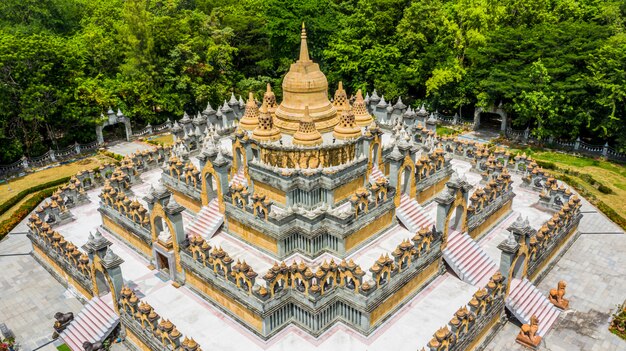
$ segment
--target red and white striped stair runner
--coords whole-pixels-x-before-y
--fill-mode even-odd
[[[386,178],[383,172],[379,169],[377,165],[374,165],[372,168],[369,178],[369,182],[373,184],[374,183],[380,178]]]
[[[431,229],[434,224],[434,222],[419,203],[405,194],[402,194],[401,198],[400,205],[396,210],[396,216],[411,233],[415,233],[424,226]]]
[[[86,341],[94,343],[103,341],[113,330],[119,322],[119,316],[115,313],[111,293],[100,297],[93,297],[82,309],[79,313],[64,331],[60,335],[60,337],[72,351],[80,351],[84,350],[82,345]]]
[[[231,180],[229,184],[230,185],[238,184],[247,185],[247,181],[244,175],[244,173],[243,168],[237,172]]]
[[[561,311],[552,304],[548,299],[545,294],[538,290],[527,278],[522,279],[512,279],[509,294],[506,300],[506,305],[510,312],[520,321],[526,324],[530,324],[530,319],[534,314],[538,319],[538,335],[543,336],[546,334],[557,319]]]
[[[206,206],[204,206],[196,216],[193,223],[187,231],[187,237],[199,235],[205,239],[211,238],[217,231],[224,222],[224,216],[219,210],[218,199],[214,199]]]
[[[497,265],[479,245],[466,233],[450,230],[448,237],[448,243],[446,247],[443,251],[443,256],[447,263],[460,278],[460,279],[473,285],[482,287],[488,280],[498,269]]]

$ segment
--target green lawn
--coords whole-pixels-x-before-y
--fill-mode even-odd
[[[437,125],[436,127],[436,131],[437,135],[443,136],[460,134],[461,132],[462,131],[453,128],[442,125]]]
[[[539,162],[541,161],[550,163],[558,168],[555,170],[547,170],[559,178],[570,177],[580,184],[579,185],[592,195],[588,200],[597,205],[599,200],[612,209],[622,218],[626,218],[626,176],[626,168],[623,164],[613,163],[605,160],[588,157],[581,157],[563,153],[528,148],[523,150],[512,149],[512,153],[524,152],[532,157]],[[611,193],[607,194],[598,190],[601,184],[610,189]],[[619,222],[619,218],[612,218],[614,221]],[[610,214],[605,212],[609,217],[613,217]],[[621,226],[624,227],[623,221]]]

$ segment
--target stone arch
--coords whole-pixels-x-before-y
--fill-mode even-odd
[[[176,271],[181,274],[182,270],[182,267],[180,263],[179,251],[179,247],[178,242],[176,238],[176,231],[174,226],[170,219],[165,212],[161,203],[157,202],[156,201],[150,213],[151,234],[153,243],[157,241],[159,232],[156,232],[162,230],[162,224],[156,219],[162,218],[169,230],[172,236],[173,251],[174,255]]]
[[[246,151],[238,138],[232,145],[232,149],[233,161],[230,173],[230,180],[232,180],[237,172],[239,172],[240,168],[243,170],[244,176],[250,185],[250,180],[248,172],[247,161],[247,156]]]
[[[512,279],[521,279],[527,276],[528,265],[530,254],[528,248],[523,240],[509,268],[506,291],[507,295],[508,295]]]
[[[453,202],[447,206],[446,211],[446,215],[441,229],[443,233],[442,238],[442,251],[447,245],[447,241],[450,229],[450,221],[453,215],[455,215],[455,229],[463,233],[467,231],[467,209],[468,205],[466,199],[466,198],[461,190],[456,190],[455,198]]]
[[[210,200],[208,190],[209,192],[209,185],[211,188],[213,184],[208,184],[207,180],[207,176],[212,176],[211,181],[215,180],[216,194],[220,210],[223,214],[224,210],[224,206],[221,186],[220,179],[211,162],[208,159],[205,165],[202,170],[201,175],[202,186],[201,199],[203,206],[207,206]]]
[[[104,144],[103,129],[108,126],[113,125],[120,123],[123,123],[125,128],[126,140],[130,141],[132,137],[132,130],[130,120],[126,116],[120,115],[119,117],[112,112],[114,111],[110,111],[107,119],[100,125],[96,127],[96,132],[97,140],[98,144]]]
[[[406,155],[401,166],[398,169],[396,183],[397,187],[395,196],[395,200],[396,206],[400,206],[400,198],[403,193],[405,193],[413,199],[416,198],[415,166],[413,159],[408,155]],[[401,189],[404,187],[409,187],[406,189]],[[405,172],[409,172],[406,175]],[[403,190],[408,190],[406,192]]]
[[[101,259],[98,255],[94,255],[93,260],[91,276],[92,277],[93,297],[105,295],[111,293],[112,295],[112,299],[115,311],[119,314],[118,298],[118,293],[121,291],[123,282],[119,278],[118,286],[115,286],[114,280],[112,279],[107,270],[102,264]],[[104,292],[100,290],[102,285],[106,285],[108,291]]]
[[[497,106],[493,105],[486,110],[480,107],[476,107],[474,111],[474,124],[473,129],[476,130],[481,127],[481,116],[483,113],[487,113],[495,115],[499,115],[501,119],[500,131],[505,134],[507,126],[507,114],[502,107],[501,104]]]

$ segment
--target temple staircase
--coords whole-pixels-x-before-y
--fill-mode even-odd
[[[506,306],[513,315],[521,322],[526,324],[530,324],[530,319],[534,314],[538,319],[538,335],[543,337],[546,334],[557,319],[561,311],[553,305],[548,299],[545,294],[539,291],[527,278],[523,279],[512,279],[508,296],[506,300]]]
[[[74,319],[60,335],[60,337],[73,351],[80,351],[84,349],[82,345],[86,341],[94,343],[104,341],[119,323],[119,317],[114,310],[113,302],[111,293],[100,297],[93,297],[82,309]]]
[[[369,182],[373,184],[374,183],[380,178],[386,178],[383,172],[379,169],[377,165],[374,165],[369,176]]]
[[[411,233],[415,233],[423,227],[431,229],[434,223],[420,204],[414,199],[403,193],[401,197],[400,205],[396,210],[396,215],[398,219]]]
[[[248,186],[247,185],[247,180],[245,177],[243,168],[241,168],[234,176],[229,183],[229,185],[240,184]]]
[[[198,235],[206,239],[211,238],[218,230],[224,222],[224,216],[220,211],[218,201],[217,199],[213,199],[207,206],[203,206],[199,213],[196,216],[195,220],[187,231],[187,236],[194,236]]]
[[[473,285],[482,287],[498,269],[497,265],[494,262],[482,248],[466,233],[450,230],[447,247],[443,250],[443,256],[445,260],[452,269],[459,277],[462,280]]]

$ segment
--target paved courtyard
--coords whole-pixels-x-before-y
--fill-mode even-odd
[[[0,243],[0,271],[2,275],[0,279],[0,323],[5,323],[14,333],[18,342],[22,345],[22,350],[34,350],[52,340],[54,317],[55,312],[72,312],[76,315],[83,306],[75,295],[64,287],[37,262],[30,254],[32,247],[26,235],[12,233]],[[26,228],[23,224],[16,228],[13,232],[24,232]],[[50,344],[39,350],[57,350]]]
[[[150,303],[160,314],[174,322],[184,334],[194,337],[202,346],[226,350],[292,350],[294,346],[302,350],[334,349],[355,350],[374,349],[415,350],[424,346],[436,330],[448,321],[456,309],[467,302],[476,288],[449,274],[437,278],[428,288],[413,299],[399,312],[369,337],[362,337],[341,324],[332,328],[320,338],[314,338],[295,327],[289,327],[267,342],[263,342],[186,287],[177,289],[148,266],[149,262],[115,237],[104,233],[114,244],[112,249],[126,261],[122,267],[127,285],[139,289],[140,297]],[[582,234],[559,262],[538,286],[544,293],[555,286],[559,280],[566,280],[568,284],[566,297],[570,299],[571,311],[563,313],[541,346],[543,350],[626,350],[626,343],[607,331],[611,311],[626,298],[626,234],[584,199],[582,210],[584,215],[579,228]],[[75,295],[60,284],[29,255],[32,247],[24,233],[27,227],[22,222],[0,246],[0,323],[6,323],[15,333],[24,350],[34,350],[50,341],[54,313],[58,311],[79,313],[82,305]],[[507,237],[505,229],[519,214],[528,217],[533,227],[538,228],[550,215],[534,207],[538,194],[520,187],[519,175],[513,175],[515,187],[514,213],[507,216],[479,242],[493,260],[499,262],[497,244]],[[87,191],[91,202],[71,210],[77,220],[55,228],[69,240],[80,246],[85,242],[88,233],[102,224],[97,208],[99,189]],[[514,341],[519,329],[519,323],[509,321],[488,346],[487,350],[524,350]],[[138,198],[159,178],[158,169],[141,174],[143,182],[132,188]],[[469,171],[469,163],[453,160],[454,168],[473,184],[478,184],[481,176]],[[112,146],[109,150],[122,154],[129,154],[145,147],[143,143],[123,143]],[[46,345],[40,350],[54,350],[53,345]],[[434,214],[435,206],[427,206],[427,211]],[[395,242],[399,238],[383,239]]]
[[[566,298],[570,300],[570,310],[563,313],[542,342],[539,350],[564,351],[582,350],[593,351],[626,350],[626,342],[608,331],[610,316],[626,298],[626,236],[620,228],[589,206],[583,206],[585,213],[580,225],[581,236],[537,287],[546,293],[557,286],[558,281],[563,280],[567,281]],[[508,322],[485,349],[490,351],[509,350],[528,350],[514,341],[519,331],[519,323]]]

